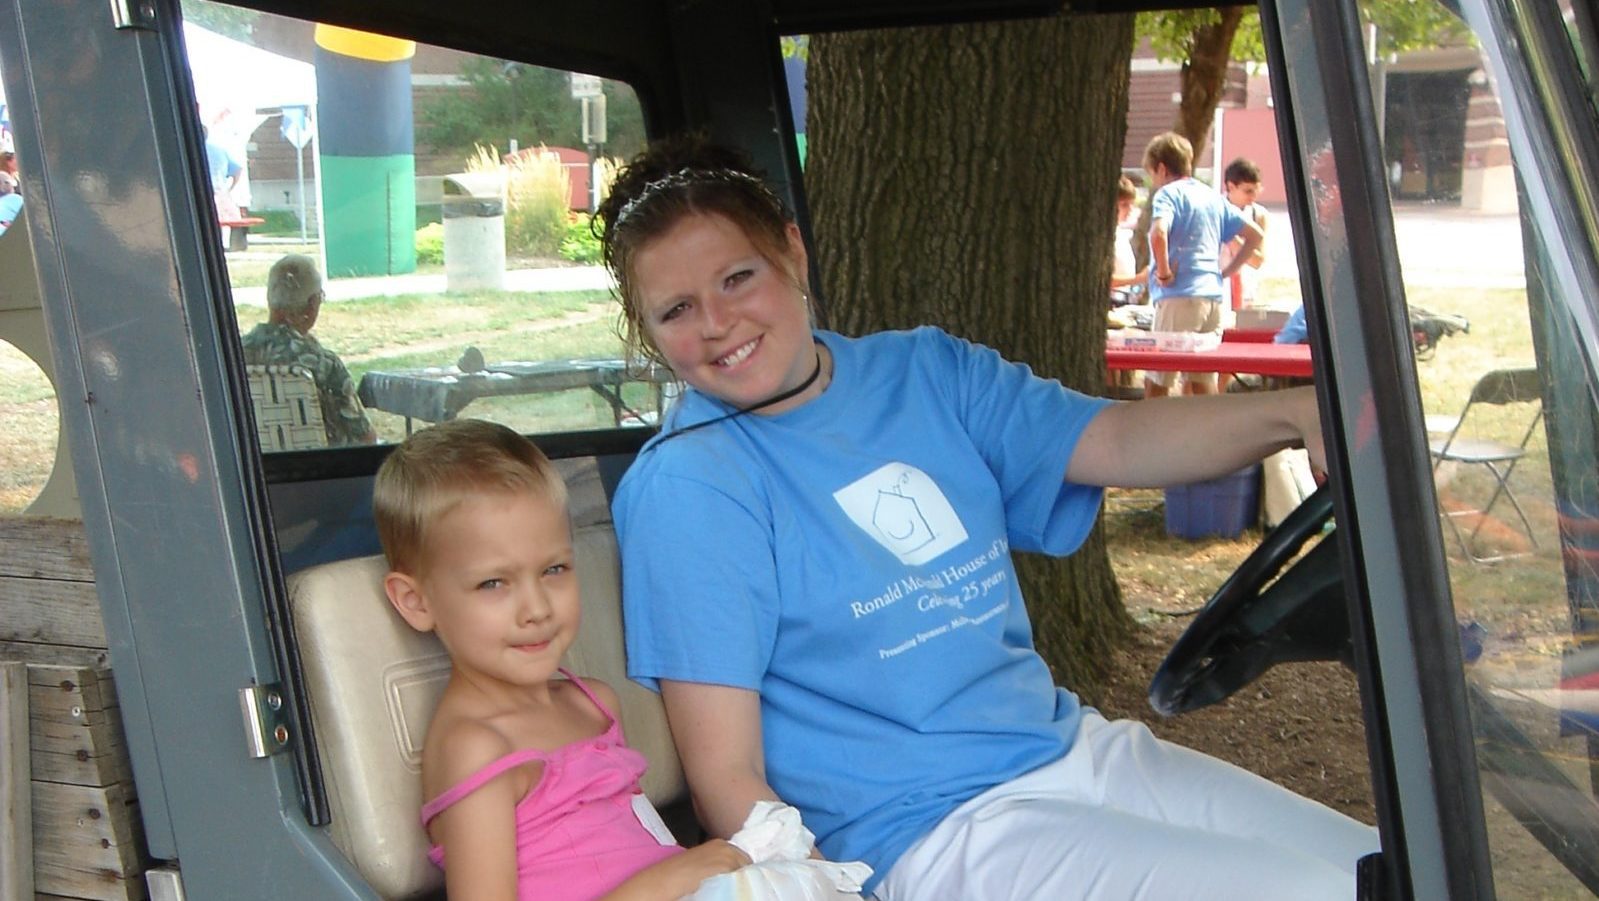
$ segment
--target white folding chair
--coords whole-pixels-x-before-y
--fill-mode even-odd
[[[1465,406],[1446,433],[1429,441],[1435,479],[1445,463],[1481,467],[1492,476],[1493,486],[1486,502],[1476,508],[1442,510],[1465,555],[1474,562],[1487,563],[1525,555],[1532,551],[1514,551],[1496,554],[1478,554],[1475,549],[1476,538],[1500,499],[1508,500],[1531,547],[1536,549],[1537,543],[1533,528],[1509,481],[1543,415],[1542,388],[1537,369],[1493,369],[1484,374],[1474,386]],[[1504,408],[1513,405],[1530,405],[1533,409],[1524,429],[1515,443],[1482,435],[1478,428],[1485,404]],[[1464,517],[1476,517],[1476,522],[1468,534],[1456,521]]]

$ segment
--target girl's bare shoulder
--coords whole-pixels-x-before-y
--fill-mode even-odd
[[[442,703],[430,723],[422,754],[423,783],[426,796],[431,797],[462,781],[478,771],[516,749],[514,742],[496,723]]]

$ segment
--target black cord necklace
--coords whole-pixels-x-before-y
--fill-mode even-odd
[[[822,360],[819,350],[815,356],[815,366],[811,374],[799,385],[748,407],[741,408],[717,417],[692,424],[662,435],[660,439],[651,447],[658,447],[666,441],[684,434],[700,429],[740,416],[767,408],[799,395],[818,381],[822,371]]]

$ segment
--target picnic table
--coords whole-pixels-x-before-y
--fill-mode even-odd
[[[1106,348],[1107,367],[1112,371],[1131,370],[1193,372],[1248,373],[1277,377],[1311,378],[1313,371],[1309,344],[1278,344],[1250,341],[1224,341],[1215,348],[1189,351],[1123,348]]]
[[[242,251],[247,249],[248,243],[248,232],[250,227],[264,224],[265,219],[261,217],[254,217],[245,216],[231,219],[219,219],[218,225],[229,230],[225,249],[232,251]]]
[[[465,372],[455,365],[387,371],[372,371],[363,375],[357,389],[359,399],[366,407],[405,416],[407,435],[411,433],[414,420],[435,423],[455,418],[464,408],[478,398],[543,393],[584,388],[595,391],[609,403],[617,426],[633,413],[621,396],[622,385],[644,381],[654,386],[656,409],[660,410],[663,384],[675,380],[668,369],[654,365],[617,359],[570,359],[530,362],[518,361],[486,363],[480,371]]]

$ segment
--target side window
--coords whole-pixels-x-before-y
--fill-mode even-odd
[[[617,308],[588,223],[616,161],[641,149],[645,135],[637,97],[624,83],[195,0],[184,4],[184,37],[206,142],[206,156],[262,448],[265,452],[402,440],[413,429],[461,415],[497,420],[520,431],[540,433],[647,425],[656,419],[665,375],[631,359],[616,331]]]
[[[1595,602],[1595,416],[1587,341],[1577,326],[1591,308],[1591,286],[1555,276],[1570,258],[1589,254],[1572,235],[1546,228],[1536,198],[1557,188],[1543,179],[1557,167],[1518,156],[1527,139],[1494,59],[1501,53],[1537,53],[1530,43],[1514,50],[1461,32],[1437,50],[1389,65],[1385,78],[1386,149],[1398,247],[1416,351],[1416,367],[1472,721],[1496,891],[1503,897],[1589,897],[1598,887],[1591,834],[1574,825],[1591,812],[1599,775],[1599,720],[1592,699],[1599,682],[1599,616]],[[1541,78],[1580,77],[1566,70],[1561,66],[1533,67]],[[1563,138],[1559,152],[1580,155],[1582,147]]]
[[[75,497],[69,478],[63,475],[50,484],[61,441],[55,388],[49,375],[49,357],[34,267],[23,213],[25,205],[19,186],[20,164],[16,159],[4,84],[0,81],[0,421],[8,426],[4,440],[0,440],[0,515],[28,512],[54,516],[71,515],[75,510]]]

